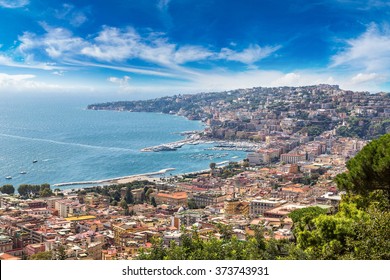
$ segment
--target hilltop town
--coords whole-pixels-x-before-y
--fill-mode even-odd
[[[244,242],[257,233],[254,228],[261,227],[263,236],[266,240],[294,241],[294,224],[290,214],[295,210],[316,206],[329,214],[336,213],[343,194],[337,187],[334,177],[346,170],[346,162],[357,154],[370,140],[390,132],[390,95],[386,93],[353,92],[329,85],[299,87],[255,88],[216,93],[204,93],[193,95],[179,95],[144,101],[118,102],[89,105],[88,109],[142,112],[158,112],[181,115],[193,120],[200,120],[207,124],[206,130],[195,133],[199,141],[217,141],[216,149],[234,149],[246,142],[247,158],[239,162],[231,162],[222,167],[211,162],[209,170],[197,173],[161,178],[150,176],[147,180],[93,187],[65,192],[58,189],[49,191],[46,186],[31,188],[25,187],[16,194],[3,186],[0,198],[0,259],[40,258],[45,255],[49,259],[89,259],[102,260],[135,259],[152,247],[155,239],[160,237],[163,246],[181,245],[186,232],[196,231],[202,240],[223,238],[227,227],[236,239]]]

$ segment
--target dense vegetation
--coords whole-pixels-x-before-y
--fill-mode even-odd
[[[160,238],[153,239],[153,246],[151,250],[142,251],[138,258],[144,260],[154,260],[158,259],[169,260],[239,260],[262,259],[277,259],[287,255],[288,243],[285,241],[278,241],[274,239],[266,241],[261,228],[254,228],[254,235],[250,237],[247,241],[242,241],[232,234],[232,230],[227,226],[220,224],[219,229],[222,238],[211,236],[206,240],[202,239],[195,228],[190,231],[183,230],[183,234],[181,240],[181,244],[179,245],[172,241],[169,247],[165,246]]]
[[[156,203],[154,199],[149,196],[154,190],[150,187],[156,184],[148,181],[135,181],[130,183],[104,186],[100,186],[88,188],[79,191],[79,194],[85,194],[89,192],[94,192],[108,197],[111,205],[116,206],[120,206],[123,210],[124,215],[130,215],[135,214],[129,210],[129,206],[134,204],[143,203],[149,203],[156,207]],[[140,199],[137,200],[133,197],[132,190],[143,188]],[[121,191],[125,188],[125,193],[123,199]]]
[[[340,126],[337,130],[337,135],[345,137],[373,138],[386,134],[390,131],[390,120],[386,119],[380,122],[371,122],[371,118],[365,117],[348,117],[347,121],[345,126]]]

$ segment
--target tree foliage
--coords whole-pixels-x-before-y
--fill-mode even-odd
[[[347,162],[347,167],[348,171],[337,176],[336,177],[336,181],[338,188],[354,193],[365,195],[367,195],[374,190],[383,190],[386,194],[388,199],[390,200],[390,134],[387,134],[377,139],[372,141],[368,144],[353,158]]]
[[[157,207],[157,203],[154,196],[153,198],[152,196],[151,200],[151,204],[155,207]]]
[[[46,251],[44,252],[40,252],[32,255],[27,259],[32,260],[51,260],[52,258],[52,251]]]
[[[2,185],[4,186],[0,187],[0,191],[5,194],[9,194],[10,195],[14,194],[15,190],[14,186],[9,184],[5,184],[7,185]]]
[[[288,242],[272,239],[266,242],[261,228],[255,229],[258,233],[253,236],[248,236],[246,241],[239,240],[236,235],[231,235],[230,238],[218,238],[211,234],[207,239],[201,238],[195,229],[191,231],[184,230],[181,239],[181,244],[179,245],[172,241],[169,246],[164,246],[161,238],[157,238],[153,239],[151,249],[142,251],[138,258],[144,260],[243,260],[266,259],[277,259],[285,254]],[[224,227],[224,231],[230,227]]]
[[[67,259],[67,255],[66,252],[65,247],[61,245],[55,252],[55,259],[58,260],[65,260]]]
[[[323,209],[319,207],[306,207],[308,208],[297,209],[293,211],[289,214],[289,217],[293,220],[295,228],[300,228],[298,229],[303,230],[306,228],[310,230],[310,229],[314,228],[313,219],[321,215],[326,213],[326,210]]]
[[[388,236],[390,231],[389,218],[390,213],[385,210],[388,206],[387,200],[379,193],[375,193],[375,195],[371,195],[371,200],[363,199],[361,195],[348,196],[344,197],[339,207],[339,212],[334,215],[328,215],[313,211],[314,209],[305,212],[297,213],[290,215],[294,221],[294,233],[296,237],[296,244],[289,247],[289,254],[288,258],[293,259],[390,259],[390,243]]]
[[[23,184],[18,187],[18,193],[23,197],[39,197],[37,196],[43,197],[47,197],[53,195],[53,193],[51,189],[49,184],[34,185],[24,184]]]
[[[125,202],[126,200],[127,204],[132,204],[134,203],[134,199],[133,195],[131,191],[131,189],[128,185],[128,187],[126,187]]]

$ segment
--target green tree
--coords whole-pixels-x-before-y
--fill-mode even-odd
[[[319,207],[306,207],[308,208],[297,209],[293,211],[289,214],[289,217],[293,220],[294,226],[294,227],[299,229],[300,230],[308,229],[311,230],[314,228],[314,218],[326,213],[326,210],[323,209]]]
[[[125,199],[122,199],[120,203],[120,206],[123,210],[124,215],[128,216],[130,213],[128,206],[128,204]]]
[[[0,189],[0,190],[2,193],[11,195],[14,194],[15,190],[14,186],[9,184],[5,184],[7,185],[3,185]]]
[[[121,199],[121,194],[119,190],[115,190],[112,195],[113,200],[117,201],[118,203]]]
[[[157,207],[157,204],[154,196],[153,198],[152,196],[151,200],[151,204],[155,207]]]
[[[217,225],[218,231],[223,239],[227,240],[231,238],[233,234],[233,229],[231,225],[219,223]]]
[[[29,188],[32,195],[35,196],[39,195],[40,191],[41,191],[41,187],[40,185],[29,185]],[[47,187],[43,187],[42,189],[44,189]]]
[[[39,195],[41,197],[49,197],[53,195],[53,193],[50,188],[44,188],[40,190]]]
[[[371,260],[390,260],[390,241],[389,237],[390,229],[390,212],[380,210],[374,206],[367,211],[369,218],[365,220],[358,220],[353,226],[353,230],[355,234],[354,238],[348,238],[346,243],[349,248],[351,248],[347,257],[348,259]]]
[[[145,192],[145,199],[148,200],[149,200],[150,196],[150,194],[154,192],[155,191],[151,188],[147,188]]]
[[[339,189],[345,190],[349,192],[365,195],[374,190],[381,190],[385,192],[389,201],[390,199],[390,134],[387,134],[377,139],[372,141],[368,144],[353,158],[347,162],[347,167],[348,171],[338,175],[335,180]]]
[[[29,192],[29,185],[25,184],[23,184],[18,187],[18,192],[21,196],[25,197],[28,196]]]
[[[134,203],[134,199],[133,195],[131,191],[131,188],[128,186],[126,189],[125,200],[127,203],[128,204],[132,204]]]
[[[198,209],[198,206],[193,198],[189,199],[188,200],[188,208],[191,209]]]
[[[216,163],[215,162],[211,162],[209,166],[211,170],[214,170],[216,167]]]
[[[52,258],[52,251],[46,251],[44,252],[40,252],[32,255],[27,259],[32,260],[51,260]]]
[[[56,259],[59,260],[65,260],[67,259],[66,250],[65,252],[65,247],[61,245],[57,250],[56,253]]]

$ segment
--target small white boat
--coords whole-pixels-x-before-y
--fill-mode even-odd
[[[8,180],[12,179],[12,176],[7,176],[4,178]]]
[[[27,174],[27,172],[25,171],[21,171],[20,174]]]
[[[37,163],[39,161],[37,160],[33,160],[33,163]]]

